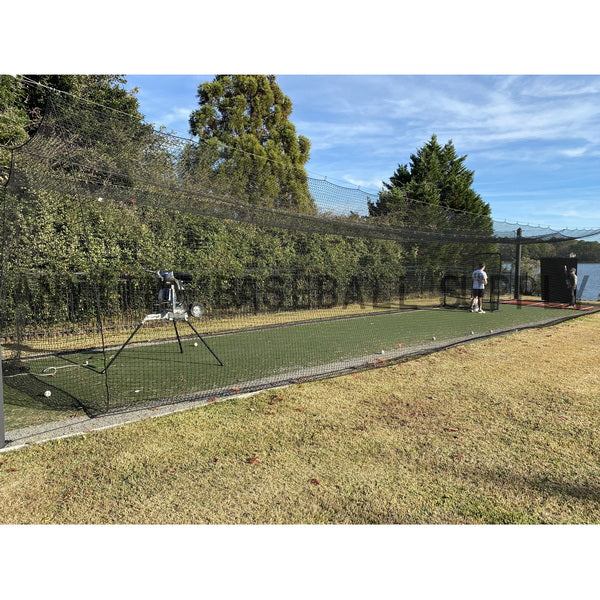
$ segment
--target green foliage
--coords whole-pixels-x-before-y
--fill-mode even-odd
[[[4,245],[4,307],[5,325],[10,325],[11,315],[17,314],[32,326],[58,324],[70,321],[94,322],[97,304],[92,288],[79,289],[74,273],[81,273],[82,281],[99,283],[102,290],[102,313],[109,321],[121,317],[124,310],[147,311],[156,298],[156,282],[145,270],[179,270],[192,272],[194,296],[203,302],[212,314],[234,310],[266,310],[261,301],[255,302],[252,297],[268,298],[277,287],[275,301],[271,298],[269,309],[304,308],[358,301],[385,300],[398,288],[398,282],[404,273],[402,254],[395,242],[288,231],[182,213],[90,196],[71,196],[48,190],[30,191],[7,195],[7,235]],[[136,288],[135,305],[125,305],[118,291],[126,281]],[[88,301],[68,307],[64,299],[88,294]]]
[[[250,287],[265,296],[277,277],[283,287],[280,308],[309,306],[315,301],[311,294],[316,282],[328,282],[328,302],[342,302],[346,297],[340,290],[357,282],[371,289],[376,281],[394,281],[404,272],[400,254],[395,243],[322,234],[311,234],[205,217],[162,207],[161,201],[136,203],[145,179],[168,190],[169,186],[222,192],[221,182],[227,178],[230,194],[242,188],[252,194],[244,199],[311,213],[313,209],[302,164],[308,159],[309,141],[295,134],[294,126],[287,121],[292,103],[280,91],[273,78],[249,77],[217,78],[215,85],[206,84],[205,101],[218,91],[232,111],[228,118],[218,110],[226,140],[256,152],[231,154],[229,161],[223,158],[223,141],[216,134],[195,148],[190,145],[175,160],[163,140],[142,123],[135,100],[118,88],[119,78],[111,76],[29,76],[43,84],[85,97],[91,102],[73,102],[70,96],[52,94],[48,113],[43,88],[16,85],[14,78],[4,82],[5,107],[18,107],[22,115],[47,114],[44,125],[60,132],[60,138],[70,148],[68,154],[48,148],[53,161],[31,164],[21,175],[22,181],[13,181],[3,204],[6,232],[3,240],[5,316],[19,314],[22,321],[37,325],[60,323],[73,319],[92,323],[98,301],[106,317],[118,316],[123,310],[148,308],[148,298],[155,298],[155,282],[144,270],[169,269],[193,272],[198,294],[211,310],[230,310],[246,302]],[[52,189],[52,174],[64,177],[66,172],[88,185],[89,193],[67,187]],[[101,284],[103,297],[82,302],[83,282]],[[104,103],[129,116],[116,119],[98,118],[96,103]],[[118,290],[123,285],[135,287],[142,300],[125,306]],[[66,308],[65,297],[74,298],[71,308]],[[230,95],[227,88],[235,83],[236,94]],[[365,300],[373,293],[365,291]]]
[[[190,115],[190,132],[200,138],[200,156],[187,158],[212,165],[211,186],[238,198],[242,198],[252,204],[307,213],[315,213],[315,206],[309,192],[304,164],[309,160],[310,142],[306,137],[296,135],[295,127],[289,120],[292,110],[292,101],[281,91],[273,75],[217,75],[213,81],[200,84],[198,91],[200,107]]]
[[[472,188],[474,172],[465,167],[466,156],[458,156],[451,140],[441,147],[434,134],[426,144],[410,157],[410,165],[399,165],[379,196],[378,201],[368,205],[370,216],[381,222],[420,231],[448,231],[448,242],[456,230],[471,231],[478,234],[491,234],[493,230],[490,207]],[[466,259],[474,250],[473,244],[456,244],[407,245],[406,249],[416,262],[424,264],[449,264]],[[491,247],[479,245],[476,251],[491,251]]]
[[[9,148],[24,144],[42,121],[42,114],[53,111],[61,117],[53,120],[52,126],[56,131],[60,130],[64,142],[69,144],[69,151],[62,159],[70,163],[64,166],[69,171],[73,170],[72,163],[77,163],[79,171],[85,174],[92,181],[100,183],[117,178],[123,185],[129,185],[128,175],[138,174],[142,165],[147,169],[166,162],[164,152],[152,147],[155,142],[151,126],[143,124],[137,100],[134,95],[121,87],[126,80],[116,75],[26,75],[27,79],[40,85],[25,85],[17,78],[6,76],[0,77],[0,145]],[[122,121],[108,121],[97,118],[101,106],[107,107],[127,120],[125,127]],[[9,154],[5,151],[0,157],[0,167],[8,168]],[[62,96],[55,94],[49,95],[48,87],[67,93]],[[53,163],[55,169],[61,168],[61,158]],[[73,102],[71,95],[81,98],[85,101]],[[59,110],[54,104],[60,104]]]
[[[271,293],[276,279],[281,285],[280,308],[308,307],[326,296],[329,303],[385,299],[397,289],[408,263],[427,267],[457,263],[466,251],[462,244],[415,244],[402,246],[395,242],[330,234],[335,228],[322,228],[318,234],[271,228],[184,212],[198,197],[210,208],[212,194],[226,204],[228,194],[237,201],[229,219],[245,220],[238,214],[241,202],[311,215],[317,210],[309,193],[304,165],[309,157],[310,144],[289,121],[293,105],[271,76],[219,76],[199,87],[200,108],[191,115],[190,126],[201,142],[175,148],[143,122],[136,99],[119,86],[124,82],[119,76],[50,75],[28,77],[68,93],[45,96],[43,87],[21,86],[12,78],[1,81],[2,107],[16,111],[22,118],[23,139],[50,102],[44,123],[49,135],[40,137],[50,158],[20,171],[24,181],[11,183],[10,199],[5,203],[6,234],[3,247],[7,294],[30,287],[20,295],[34,298],[40,323],[59,322],[66,316],[54,277],[65,283],[60,289],[68,290],[74,273],[85,273],[86,281],[98,281],[106,291],[99,301],[107,315],[118,315],[125,309],[118,291],[121,285],[131,285],[142,291],[143,301],[125,308],[147,308],[147,299],[155,296],[155,282],[144,271],[170,269],[193,272],[199,297],[212,310],[236,310],[255,292],[255,298]],[[485,223],[471,223],[473,229],[483,230],[489,222],[489,208],[470,188],[474,174],[463,167],[464,157],[457,157],[451,142],[440,148],[435,137],[393,175],[368,219],[356,216],[346,222],[376,220],[427,232],[451,232],[478,207]],[[52,186],[52,176],[76,179],[78,187]],[[91,303],[75,312],[78,319],[92,319],[96,307]],[[109,106],[119,118],[108,118],[98,105]],[[86,99],[75,103],[69,93]],[[320,289],[321,299],[315,301],[314,290]],[[251,308],[262,310],[259,300]]]
[[[70,94],[130,115],[141,119],[139,112],[139,105],[134,93],[131,93],[121,86],[127,81],[124,77],[117,75],[99,75],[25,75],[27,79],[40,83],[40,87],[28,87],[23,99],[26,110],[30,113],[43,110],[46,104],[45,95],[45,86]]]
[[[467,169],[464,164],[467,155],[459,157],[451,140],[442,147],[438,144],[437,138],[434,134],[426,144],[410,157],[410,165],[400,165],[390,179],[390,183],[384,183],[385,190],[381,192],[378,202],[369,204],[370,214],[375,216],[398,213],[401,218],[409,217],[407,211],[415,204],[420,203],[442,208],[471,213],[479,216],[490,217],[490,208],[472,188],[474,172]]]
[[[116,75],[26,75],[27,79],[37,82],[40,86],[23,86],[18,78],[6,75],[0,75],[0,145],[11,148],[24,143],[28,140],[32,128],[39,124],[42,115],[47,106],[47,86],[88,100],[90,109],[95,105],[105,106],[128,115],[140,121],[142,117],[135,95],[130,93],[121,86],[126,80]],[[80,132],[81,136],[88,135],[93,131],[98,135],[98,128],[94,129],[93,119],[84,119],[83,115],[90,116],[85,112],[71,112],[72,116],[79,115],[81,128]]]
[[[23,93],[12,76],[0,75],[0,145],[9,148],[18,146],[26,142],[28,138],[27,129],[30,124],[30,120],[22,103]]]
[[[0,186],[7,180],[10,167],[11,155],[8,149],[20,146],[26,142],[29,138],[27,130],[32,123],[22,103],[23,93],[14,77],[0,74]]]
[[[562,256],[567,257],[574,254],[578,262],[589,263],[600,263],[600,242],[591,242],[583,240],[571,240],[569,241],[555,243],[533,244],[523,246],[523,255],[536,260],[546,257]]]

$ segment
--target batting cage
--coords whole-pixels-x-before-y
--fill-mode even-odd
[[[367,206],[378,201],[377,196],[308,177],[303,169],[289,167],[274,186],[268,176],[273,167],[267,154],[249,154],[216,142],[202,143],[169,135],[120,112],[49,89],[35,90],[44,94],[44,111],[26,143],[5,150],[0,202],[2,223],[0,289],[3,392],[5,405],[97,415],[112,411],[192,399],[214,401],[225,396],[385,363],[410,349],[488,332],[491,324],[468,312],[472,270],[483,261],[489,272],[484,306],[499,327],[515,325],[523,316],[499,303],[502,295],[510,293],[511,282],[501,263],[498,244],[532,243],[593,235],[588,231],[556,232],[532,228],[516,238],[517,225],[495,222],[489,214],[474,214],[406,199],[394,217],[368,214]]]

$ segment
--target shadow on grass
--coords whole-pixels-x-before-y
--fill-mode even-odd
[[[99,414],[103,409],[101,403],[95,402],[83,403],[80,399],[54,384],[51,376],[44,377],[28,372],[28,367],[23,365],[18,369],[7,370],[3,377],[3,382],[7,392],[5,400],[6,404],[10,404],[33,410],[74,411],[82,411],[88,416]]]
[[[566,499],[574,498],[579,500],[583,500],[587,501],[592,500],[596,502],[600,499],[600,485],[596,484],[581,484],[577,483],[553,481],[547,478],[527,478],[523,481],[532,488],[538,491],[549,495],[560,496]]]
[[[556,498],[563,502],[570,502],[574,500],[586,502],[593,501],[597,504],[600,497],[600,484],[589,482],[573,482],[564,479],[560,481],[560,476],[553,478],[543,475],[522,475],[507,468],[479,468],[462,465],[459,472],[480,487],[482,480],[493,483],[500,491],[504,490],[525,494],[532,492],[547,498]],[[487,493],[485,499],[482,499],[482,504],[492,509],[489,513],[484,509],[480,514],[487,522],[524,523],[549,522],[539,514],[530,514],[523,522],[523,514],[518,515],[515,513],[516,520],[498,520],[494,518],[496,513],[508,510],[507,514],[514,513],[514,508],[503,507],[500,500],[491,507],[492,498]],[[596,506],[595,511],[597,516],[594,522],[600,522],[600,511]],[[577,523],[590,523],[591,521],[587,519],[578,519]],[[579,507],[575,514],[583,514],[583,508]],[[564,515],[571,523],[572,515]],[[529,511],[527,507],[523,505],[522,511]],[[559,516],[556,520],[565,521]],[[539,508],[544,508],[542,503]]]

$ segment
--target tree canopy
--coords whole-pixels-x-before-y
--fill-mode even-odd
[[[431,138],[425,145],[410,156],[410,164],[399,165],[387,184],[383,183],[384,189],[380,194],[377,203],[369,203],[369,211],[372,216],[405,212],[411,204],[422,203],[434,205],[456,211],[461,211],[488,217],[491,213],[490,208],[472,188],[475,173],[465,167],[466,155],[458,156],[451,139],[442,147],[434,134]]]
[[[126,80],[118,75],[25,75],[23,80],[36,83],[28,84],[11,76],[0,76],[0,145],[10,148],[24,144],[40,124],[45,111],[53,110],[48,100],[50,89],[61,91],[64,95],[52,94],[52,102],[62,102],[66,105],[60,111],[62,121],[54,121],[52,126],[62,128],[70,138],[69,160],[85,165],[90,165],[89,170],[97,173],[103,171],[127,171],[125,164],[136,154],[144,153],[144,160],[147,160],[152,128],[144,124],[135,91],[131,92],[122,87]],[[98,118],[99,107],[108,107],[123,117],[127,123],[114,126]],[[0,157],[0,163],[6,167],[8,154],[6,150]],[[73,108],[67,107],[73,96],[87,101],[73,103]]]
[[[25,75],[27,79],[40,85],[23,86],[17,78],[0,74],[0,144],[7,146],[25,142],[28,137],[28,129],[36,125],[46,106],[45,87],[61,91],[128,114],[141,120],[142,116],[139,112],[139,106],[135,93],[131,93],[121,86],[127,81],[119,75]]]
[[[310,142],[306,137],[296,134],[295,126],[289,119],[292,112],[292,101],[282,92],[273,75],[217,75],[213,81],[201,84],[198,89],[199,108],[190,115],[190,132],[199,137],[200,143],[195,157],[190,157],[200,164],[212,163],[212,186],[253,204],[311,214],[315,210],[314,202],[308,190],[307,175],[304,167],[310,156]]]
[[[414,154],[410,155],[410,163],[399,166],[379,194],[378,201],[368,203],[369,215],[396,225],[422,231],[448,231],[450,239],[452,231],[459,230],[481,233],[492,233],[493,229],[490,206],[473,190],[474,171],[467,169],[465,165],[466,155],[459,157],[451,139],[443,147],[439,143],[436,135],[432,135],[431,139]],[[450,260],[457,260],[459,255],[464,255],[468,250],[454,246],[454,257]],[[410,252],[415,255],[419,254],[419,248],[413,245]],[[431,255],[432,246],[428,246],[426,254]],[[447,249],[444,254],[446,261],[450,259]]]

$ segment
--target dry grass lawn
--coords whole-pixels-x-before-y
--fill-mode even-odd
[[[320,523],[381,524],[600,523],[600,371],[599,366],[600,314],[594,314],[551,327],[531,330],[454,348],[408,362],[328,380],[303,384],[73,438],[0,454],[0,523],[161,523]]]

